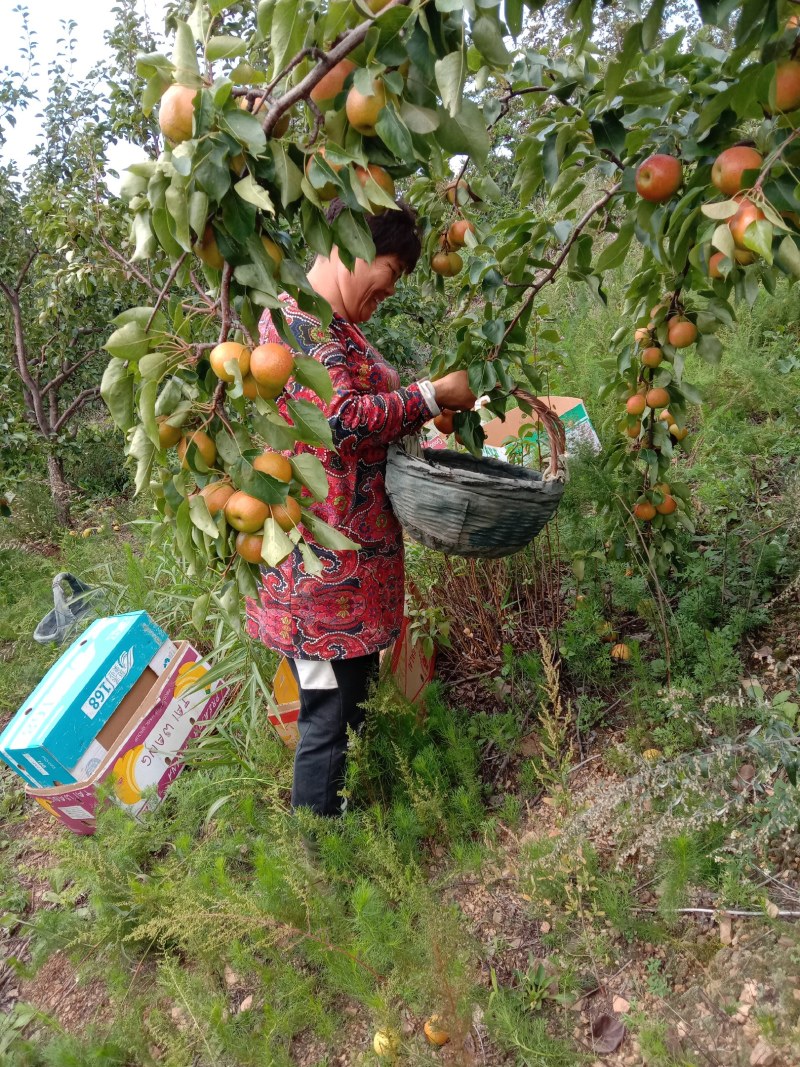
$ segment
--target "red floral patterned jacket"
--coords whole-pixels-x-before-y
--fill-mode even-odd
[[[284,301],[284,315],[302,348],[329,369],[335,395],[327,404],[293,378],[286,387],[289,396],[313,401],[326,414],[338,452],[298,443],[296,452],[311,452],[322,461],[330,483],[326,500],[310,509],[361,546],[358,551],[334,551],[318,545],[303,531],[324,566],[320,576],[307,574],[298,549],[277,568],[263,568],[259,601],[247,599],[247,625],[250,636],[291,658],[326,659],[354,658],[385,648],[399,635],[404,603],[404,566],[402,532],[385,492],[385,467],[388,445],[417,430],[432,417],[418,384],[401,388],[398,373],[379,355],[356,326],[335,315],[328,330],[287,296]],[[283,343],[267,310],[260,321],[261,342]],[[283,416],[287,415],[285,406],[279,401]]]

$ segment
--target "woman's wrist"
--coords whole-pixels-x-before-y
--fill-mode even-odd
[[[419,388],[432,416],[437,416],[441,413],[441,409],[436,399],[436,393],[434,384],[428,378],[419,380],[416,384]]]

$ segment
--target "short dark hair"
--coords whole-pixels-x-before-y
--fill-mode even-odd
[[[399,197],[396,201],[398,210],[387,210],[379,214],[366,214],[366,220],[372,235],[377,255],[397,255],[404,265],[405,273],[411,273],[420,257],[422,248],[415,208]],[[326,214],[327,220],[332,223],[347,206],[341,199],[335,198],[331,202]]]

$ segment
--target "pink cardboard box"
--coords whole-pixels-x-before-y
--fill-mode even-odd
[[[164,672],[158,678],[151,670],[150,685],[145,692],[141,684],[121,704],[98,735],[93,746],[98,763],[92,774],[84,781],[65,786],[45,788],[27,788],[25,792],[77,834],[94,833],[98,786],[111,777],[114,784],[114,800],[136,818],[156,806],[183,768],[182,754],[190,741],[200,733],[208,720],[215,716],[227,697],[228,689],[221,680],[202,687],[202,677],[208,670],[197,651],[185,641]]]

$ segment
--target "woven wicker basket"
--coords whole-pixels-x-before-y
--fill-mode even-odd
[[[555,513],[564,490],[564,428],[550,408],[526,391],[517,390],[515,394],[535,410],[550,440],[549,469],[544,473],[492,459],[449,450],[422,449],[422,456],[414,456],[401,446],[391,446],[387,460],[386,488],[394,511],[405,530],[414,540],[446,554],[486,558],[497,558],[513,554],[528,545]]]

